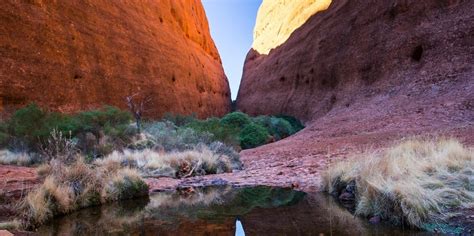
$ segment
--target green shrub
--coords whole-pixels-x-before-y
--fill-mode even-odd
[[[121,149],[126,146],[132,141],[132,137],[136,134],[137,130],[134,126],[130,125],[132,120],[132,116],[129,112],[121,110],[115,107],[109,106],[104,106],[103,108],[95,110],[86,111],[75,115],[74,118],[77,122],[79,127],[78,132],[80,134],[90,133],[100,140],[105,134],[107,142],[108,143],[96,144],[84,151],[91,157],[101,157],[110,154],[115,149]],[[81,135],[82,138],[85,138],[85,135]]]
[[[224,143],[237,149],[240,145],[238,134],[239,136],[240,129],[237,127],[225,124],[217,118],[210,118],[206,120],[197,120],[187,125],[186,127],[190,128],[196,131],[201,133],[205,132],[212,133],[214,141],[219,141]]]
[[[30,151],[37,152],[44,146],[53,130],[61,133],[79,139],[79,143],[84,143],[82,139],[86,137],[85,133],[91,133],[97,138],[106,135],[111,145],[120,147],[125,145],[136,132],[130,125],[132,117],[129,112],[122,111],[114,107],[106,106],[101,109],[87,111],[72,115],[62,114],[54,112],[47,112],[38,107],[36,104],[30,104],[27,107],[17,110],[6,123],[5,128],[0,127],[0,145],[8,143],[10,149],[17,151]],[[98,150],[90,150],[82,150],[87,153],[92,152],[96,153]]]
[[[194,149],[197,145],[201,143],[206,145],[212,142],[213,138],[212,134],[208,132],[202,132],[186,127],[178,127],[168,121],[163,122],[153,122],[144,124],[144,128],[145,138],[132,143],[131,149],[142,149],[149,148],[160,149],[168,152],[175,151],[182,151]]]
[[[250,123],[242,129],[239,136],[240,138],[240,143],[242,148],[245,149],[254,148],[262,145],[266,143],[270,135],[268,131],[263,127],[254,123]]]
[[[8,134],[0,131],[0,148],[4,148],[8,142],[8,141],[10,137]]]
[[[4,123],[0,122],[0,148],[4,148],[8,143],[10,136],[8,133],[8,127],[6,123]]]
[[[284,119],[280,118],[273,117],[270,119],[271,123],[272,131],[270,132],[274,133],[274,136],[277,140],[285,138],[295,133],[296,132],[288,121]]]
[[[77,134],[80,130],[80,125],[76,119],[72,116],[53,112],[54,113],[46,113],[46,114],[39,130],[36,136],[43,138],[48,137],[52,130],[56,130],[65,134],[69,134],[73,135]]]
[[[231,127],[242,128],[251,123],[252,123],[251,119],[250,118],[247,114],[240,112],[233,112],[228,114],[221,119],[221,123],[224,125],[230,126]]]
[[[284,119],[288,121],[292,127],[295,133],[305,128],[301,121],[294,117],[286,115],[278,115],[275,117],[279,118]]]
[[[10,133],[15,136],[24,137],[28,137],[30,138],[38,135],[42,132],[39,131],[43,128],[43,123],[45,116],[46,118],[46,113],[41,110],[36,104],[31,104],[26,107],[18,110],[14,113],[8,123],[8,128]]]
[[[22,150],[25,151],[34,150],[38,148],[38,145],[46,141],[53,129],[63,133],[76,133],[79,128],[77,122],[70,116],[57,113],[49,113],[44,111],[35,104],[29,104],[27,107],[20,109],[15,112],[7,123],[6,131],[9,133],[2,136],[13,136],[15,142],[21,143],[24,148],[29,150]]]
[[[279,140],[287,137],[291,135],[295,132],[293,128],[290,123],[286,120],[281,118],[265,116],[261,116],[254,118],[254,122],[263,127],[265,127],[270,134],[272,136],[276,139],[274,140]]]
[[[107,126],[111,128],[128,126],[133,118],[130,113],[111,106],[106,106],[101,109],[88,111],[77,114],[75,118],[79,123],[80,128],[81,132],[90,132],[96,134],[98,134],[103,128]]]
[[[195,114],[189,115],[185,115],[169,113],[166,113],[163,118],[163,120],[165,120],[169,121],[173,123],[177,126],[184,126],[188,124],[197,120],[196,116]]]

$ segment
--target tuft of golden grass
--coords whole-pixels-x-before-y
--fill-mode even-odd
[[[159,152],[148,149],[137,151],[126,150],[123,152],[115,152],[103,159],[97,160],[95,163],[100,166],[103,166],[110,169],[116,169],[122,166],[132,166],[136,167],[146,175],[151,176],[166,176],[176,178],[184,178],[192,176],[221,173],[232,171],[232,164],[229,157],[217,154],[206,148],[199,149],[181,152],[173,152],[169,153]]]
[[[34,158],[30,155],[27,153],[16,153],[6,150],[0,150],[0,164],[5,165],[11,165],[28,166],[33,164],[34,162]]]
[[[426,223],[444,222],[456,209],[470,208],[474,207],[474,151],[465,147],[458,141],[451,139],[425,140],[418,139],[408,139],[386,150],[377,152],[367,152],[359,157],[337,163],[329,167],[323,175],[322,188],[333,194],[340,194],[341,187],[355,181],[356,187],[356,205],[355,214],[362,216],[378,216],[397,224],[406,224],[420,228]]]
[[[49,164],[42,164],[37,167],[36,168],[36,172],[38,175],[39,176],[43,177],[47,176],[52,172],[51,165]]]
[[[23,214],[25,227],[34,227],[42,224],[56,215],[65,214],[78,209],[111,201],[141,196],[148,194],[148,187],[136,171],[126,168],[114,169],[86,164],[82,158],[70,165],[66,165],[62,162],[58,160],[51,161],[49,169],[49,174],[42,185],[28,194],[21,205],[20,210]]]
[[[1,222],[0,223],[0,230],[17,230],[21,228],[21,222],[18,220],[11,220],[13,221]]]

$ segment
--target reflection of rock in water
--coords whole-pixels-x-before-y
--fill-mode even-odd
[[[321,233],[330,234],[352,234],[395,233],[392,228],[375,228],[364,221],[353,216],[345,210],[341,208],[331,199],[322,194],[310,195],[288,189],[283,189],[263,187],[234,189],[229,187],[215,187],[211,188],[197,189],[190,192],[181,193],[177,192],[164,192],[151,195],[145,202],[135,200],[92,209],[84,210],[56,220],[49,225],[41,228],[39,234],[58,235],[104,235],[108,234],[145,235],[233,235],[238,231],[245,231],[245,235],[312,235]],[[240,227],[236,227],[240,221]]]

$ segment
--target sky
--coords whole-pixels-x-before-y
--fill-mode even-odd
[[[257,12],[262,0],[202,0],[206,12],[210,27],[212,37],[219,51],[223,64],[224,69],[229,81],[233,101],[236,98],[242,74],[244,61],[247,54],[251,47],[253,40],[253,30],[255,25]]]

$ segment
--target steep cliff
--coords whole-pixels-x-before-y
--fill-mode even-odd
[[[271,1],[263,1],[260,7],[256,22],[254,34],[254,40],[252,48],[261,54],[268,54],[273,49],[285,42],[293,32],[305,23],[311,16],[320,11],[326,10],[329,6],[332,0],[300,0],[296,1],[278,0],[273,0]]]
[[[8,112],[31,102],[63,112],[70,112],[97,107],[107,104],[126,108],[125,97],[136,93],[149,95],[153,98],[149,106],[149,116],[158,117],[167,112],[183,113],[188,114],[195,113],[202,117],[213,115],[222,115],[230,109],[230,91],[217,50],[211,38],[205,12],[199,0],[148,0],[126,1],[91,0],[63,1],[25,0],[5,0],[0,2],[0,110]]]
[[[457,138],[467,145],[474,145],[474,13],[474,1],[400,0],[369,1],[365,0],[333,0],[328,9],[312,16],[282,44],[264,55],[253,49],[246,58],[243,79],[238,96],[237,105],[239,109],[255,115],[284,113],[294,115],[306,121],[307,127],[295,135],[277,142],[241,152],[241,158],[248,173],[255,173],[252,177],[281,183],[290,181],[299,188],[318,190],[321,174],[332,161],[351,157],[367,149],[376,150],[389,146],[401,139],[417,135],[441,137],[445,136]]]
[[[284,113],[294,115],[306,121],[313,121],[326,116],[324,120],[353,119],[371,124],[385,122],[390,118],[400,124],[410,122],[414,115],[425,118],[420,122],[434,124],[442,121],[435,118],[444,113],[449,113],[449,118],[460,122],[473,121],[474,87],[474,32],[474,2],[461,0],[445,1],[429,0],[425,1],[409,0],[364,1],[360,0],[333,0],[328,9],[314,14],[283,43],[265,55],[259,48],[252,49],[246,59],[242,83],[239,91],[237,105],[239,109],[252,114],[273,114]],[[257,22],[255,31],[257,36],[264,26],[285,25],[274,21],[292,21],[287,17],[279,18],[273,13],[272,8],[285,8],[280,1],[265,0],[257,18],[264,22]],[[302,8],[297,5],[286,3],[287,13]],[[265,29],[274,35],[286,28],[274,27]],[[256,42],[261,42],[261,38],[257,37]],[[292,17],[299,17],[295,12]]]

